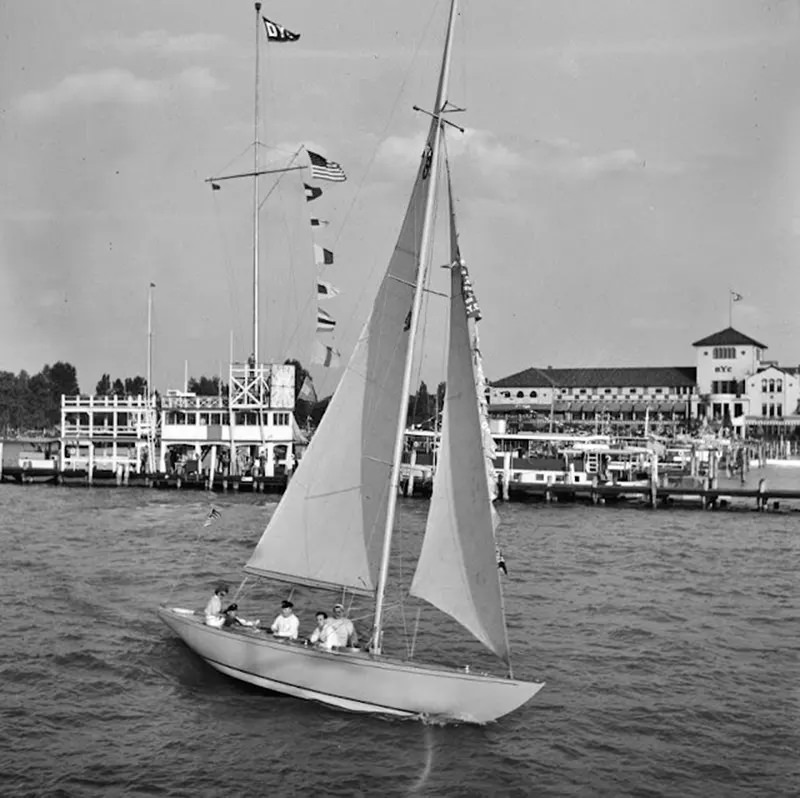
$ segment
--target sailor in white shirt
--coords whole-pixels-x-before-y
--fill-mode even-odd
[[[208,625],[221,628],[224,622],[224,617],[222,609],[222,599],[228,595],[228,588],[227,584],[222,583],[215,589],[214,593],[208,602],[204,610],[205,622]]]
[[[281,605],[281,614],[277,616],[271,627],[274,636],[294,640],[298,639],[299,627],[299,621],[297,617],[293,612],[293,603],[285,599]]]
[[[335,643],[333,630],[329,625],[327,613],[319,610],[316,614],[316,620],[317,624],[312,632],[308,642],[313,645],[315,645],[324,650],[330,651]]]

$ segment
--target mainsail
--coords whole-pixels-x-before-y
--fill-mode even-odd
[[[396,424],[402,401],[402,378],[409,338],[408,330],[422,234],[425,199],[436,121],[431,124],[426,146],[398,240],[372,309],[329,407],[281,501],[245,568],[247,572],[283,581],[335,589],[346,588],[361,594],[374,593],[382,546]]]
[[[457,620],[488,648],[508,663],[510,658],[495,551],[493,513],[487,471],[480,403],[477,387],[479,378],[473,358],[480,357],[475,351],[474,318],[475,299],[459,250],[452,197],[450,189],[451,272],[450,321],[445,403],[439,454],[424,541],[411,588],[412,595],[425,599]]]

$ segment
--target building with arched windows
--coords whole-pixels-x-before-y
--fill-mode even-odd
[[[533,428],[547,424],[596,427],[600,424],[620,432],[641,432],[646,424],[666,432],[688,432],[698,427],[729,428],[739,433],[779,437],[800,432],[798,405],[800,398],[800,367],[783,367],[764,358],[767,346],[730,327],[694,342],[695,366],[669,367],[545,368],[532,367],[492,382],[489,389],[490,412],[496,417],[514,417],[522,424]]]

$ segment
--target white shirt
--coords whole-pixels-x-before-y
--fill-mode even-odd
[[[320,647],[326,650],[331,650],[335,642],[335,636],[328,620],[326,620],[322,628],[318,626],[314,629],[309,639],[312,644],[319,643]]]
[[[277,636],[296,640],[299,633],[299,619],[293,613],[287,616],[280,615],[276,618],[271,627],[272,632]]]
[[[331,631],[331,641],[332,645],[343,648],[348,646],[348,641],[355,637],[355,631],[353,623],[348,618],[343,617],[339,618],[333,618],[328,620],[327,624]]]
[[[221,615],[222,611],[222,600],[220,596],[215,593],[209,600],[205,608],[204,613],[206,617]]]

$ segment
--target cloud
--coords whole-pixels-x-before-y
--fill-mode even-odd
[[[448,137],[448,150],[453,160],[467,158],[479,169],[484,172],[495,172],[499,170],[512,170],[520,167],[522,163],[520,156],[505,145],[492,132],[469,128],[464,134],[454,133]],[[409,167],[418,163],[424,147],[425,135],[421,133],[409,137],[391,136],[384,140],[377,150],[375,161],[377,165],[399,171],[406,172]]]
[[[451,134],[448,138],[448,151],[454,161],[467,161],[470,168],[495,178],[519,174],[532,174],[551,175],[563,180],[588,181],[615,174],[629,174],[645,171],[651,174],[668,175],[681,173],[684,169],[682,164],[661,159],[648,159],[633,147],[623,147],[597,152],[587,152],[578,144],[565,138],[557,138],[550,140],[536,140],[523,149],[514,150],[489,131],[470,129],[464,134]],[[424,134],[407,137],[389,136],[378,148],[375,163],[379,168],[405,174],[419,162],[424,145]]]
[[[23,115],[31,118],[55,114],[64,108],[76,106],[86,106],[108,103],[143,105],[162,101],[175,89],[184,89],[197,94],[206,94],[224,87],[206,67],[195,67],[184,70],[172,78],[161,80],[151,80],[138,77],[128,70],[112,69],[69,75],[49,89],[23,95],[17,105]]]
[[[109,32],[87,39],[87,47],[97,50],[111,49],[129,55],[145,52],[165,56],[173,56],[192,55],[221,49],[226,42],[225,38],[218,34],[198,33],[178,35],[170,35],[164,29],[141,32],[135,36],[124,36],[116,32]]]

